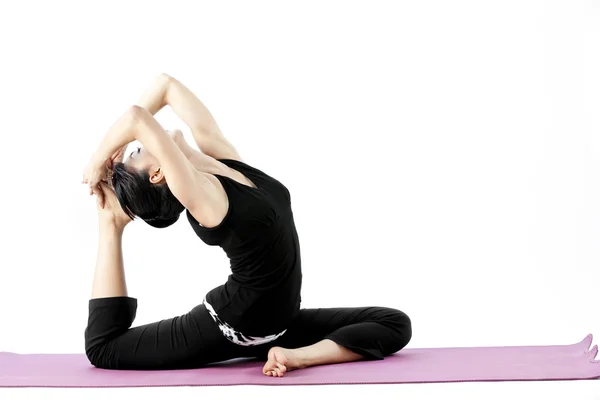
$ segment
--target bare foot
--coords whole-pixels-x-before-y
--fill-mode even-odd
[[[302,352],[298,349],[288,349],[280,347],[274,347],[269,350],[268,356],[268,360],[263,368],[263,374],[275,377],[282,377],[286,372],[303,367],[302,356]]]

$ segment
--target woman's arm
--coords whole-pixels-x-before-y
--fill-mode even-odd
[[[157,158],[160,165],[160,169],[172,193],[192,214],[200,223],[208,217],[210,211],[220,199],[215,185],[202,173],[196,170],[175,142],[153,117],[144,109],[138,106],[133,106],[122,115],[113,125],[102,140],[85,173],[87,183],[94,187],[102,180],[95,171],[101,171],[107,160],[122,146],[135,140],[140,141],[152,155]]]
[[[191,131],[198,148],[204,153],[216,159],[223,158],[242,160],[234,146],[225,138],[211,113],[201,101],[189,89],[176,79],[166,74],[162,74],[156,78],[154,83],[142,96],[137,104],[145,109],[153,116],[166,105],[170,105],[176,115],[184,121]]]
[[[169,134],[174,141],[194,167],[196,169],[203,172],[210,173],[214,173],[215,164],[213,158],[199,151],[188,144],[180,130],[176,130],[172,131],[169,131]]]

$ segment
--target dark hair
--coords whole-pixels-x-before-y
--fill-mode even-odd
[[[167,227],[175,223],[185,208],[172,193],[166,183],[154,184],[149,181],[150,177],[148,171],[134,171],[127,169],[123,163],[114,163],[113,168],[111,182],[118,200],[125,213],[132,219],[137,216],[153,227],[158,228],[162,228]]]

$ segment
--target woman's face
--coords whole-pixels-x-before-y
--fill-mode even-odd
[[[150,167],[152,163],[156,163],[156,158],[154,157],[142,147],[136,147],[133,151],[132,150],[126,159],[125,158],[124,164],[137,170],[145,170]]]
[[[159,183],[163,177],[161,169],[157,159],[155,157],[142,147],[137,147],[131,152],[125,160],[124,163],[126,167],[134,169],[138,171],[147,171],[150,176],[150,181],[153,183]]]

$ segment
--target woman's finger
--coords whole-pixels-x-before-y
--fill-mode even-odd
[[[102,190],[112,190],[109,185],[108,181],[101,181],[99,185],[100,186]]]
[[[95,186],[93,189],[94,193],[98,196],[99,202],[101,208],[104,208],[104,202],[105,198],[104,194],[102,190],[99,186]]]
[[[99,188],[99,190],[102,194],[103,206],[105,205],[108,200],[107,197],[107,191],[106,193],[107,187],[105,182],[101,181],[98,186]]]

